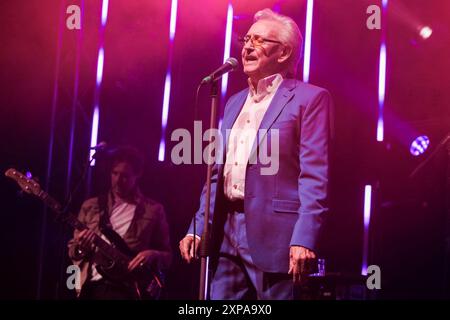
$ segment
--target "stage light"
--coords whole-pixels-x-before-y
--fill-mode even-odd
[[[313,9],[314,1],[312,0],[308,0],[307,3],[306,24],[305,37],[304,58],[303,73],[303,81],[307,83],[309,82],[310,72],[311,50],[312,35],[313,13]]]
[[[171,80],[171,74],[173,55],[173,51],[177,20],[177,16],[178,0],[172,0],[171,7],[171,11],[169,25],[170,32],[169,33],[169,54],[167,70],[165,80],[164,90],[163,97],[162,116],[161,123],[161,135],[158,154],[158,161],[165,161],[165,151],[166,145],[165,141],[166,137],[166,130],[168,119],[170,102]]]
[[[429,38],[432,35],[433,31],[429,26],[424,26],[418,29],[420,30],[419,32],[420,36],[425,40]]]
[[[166,75],[164,90],[163,106],[162,115],[162,131],[159,149],[158,158],[159,161],[164,161],[165,157],[165,133],[167,125],[169,109],[170,96],[171,86],[171,77],[170,70],[169,70]]]
[[[107,21],[108,11],[109,4],[109,0],[103,0],[102,5],[102,13],[101,20],[103,29],[105,26]]]
[[[170,25],[170,33],[169,37],[171,42],[173,42],[175,37],[176,26],[177,18],[177,13],[178,1],[176,0],[172,0],[171,6]]]
[[[383,41],[380,48],[379,69],[379,76],[378,95],[379,111],[377,127],[377,141],[380,142],[384,140],[384,114],[383,116],[385,98],[386,88],[386,45]]]
[[[363,248],[363,257],[361,273],[363,275],[367,275],[368,262],[369,256],[369,230],[371,214],[372,200],[372,185],[365,185],[364,194],[364,202],[363,217],[364,225]]]
[[[96,81],[96,85],[94,93],[94,110],[92,119],[91,132],[91,136],[90,165],[95,167],[95,159],[93,158],[95,151],[93,148],[98,144],[97,140],[98,136],[99,120],[100,116],[99,114],[100,110],[99,106],[100,102],[100,90],[102,82],[103,77],[104,61],[104,49],[103,45],[104,41],[104,33],[107,21],[108,12],[109,4],[109,0],[103,0],[102,3],[101,21],[100,32],[100,38],[99,40],[100,44],[98,53],[97,64]]]
[[[410,149],[410,153],[414,156],[418,156],[424,153],[428,147],[430,143],[430,141],[428,137],[424,135],[416,138],[411,144]]]
[[[384,139],[384,107],[386,91],[386,72],[387,68],[386,39],[386,28],[383,27],[380,47],[379,60],[378,85],[378,113],[376,138],[378,142],[382,142]],[[388,2],[388,0],[382,0],[383,12],[382,10],[383,21],[386,21]]]
[[[96,83],[98,88],[101,86],[103,74],[104,58],[104,50],[102,46],[99,50],[98,54],[96,79]]]
[[[232,32],[233,24],[233,8],[231,3],[229,3],[227,11],[227,20],[226,25],[225,42],[224,49],[223,62],[225,63],[226,60],[230,57],[231,41]],[[223,75],[222,80],[222,84],[221,88],[222,92],[222,98],[224,98],[226,94],[227,90],[228,82],[228,73],[227,73]]]
[[[95,166],[95,159],[93,158],[95,153],[95,149],[91,149],[97,145],[98,134],[99,122],[99,107],[100,106],[96,105],[94,110],[92,122],[91,135],[91,144],[90,142],[91,147],[90,154],[91,166]]]

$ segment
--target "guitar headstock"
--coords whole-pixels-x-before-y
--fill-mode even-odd
[[[32,194],[36,196],[39,196],[42,191],[41,186],[35,181],[31,178],[28,178],[27,176],[13,168],[9,168],[5,173],[5,176],[10,178],[16,181],[16,182],[21,188],[21,189],[27,193]]]

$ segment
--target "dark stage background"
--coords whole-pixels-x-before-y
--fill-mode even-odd
[[[381,30],[368,30],[366,9],[370,4],[382,5],[379,0],[315,0],[314,5],[310,83],[326,88],[331,92],[335,103],[335,134],[331,191],[332,211],[326,224],[320,256],[326,258],[327,270],[352,274],[360,274],[363,248],[363,217],[364,185],[373,185],[372,216],[369,263],[380,265],[382,285],[376,296],[384,299],[446,297],[446,238],[448,234],[448,156],[445,147],[438,150],[434,158],[429,157],[450,129],[450,1],[390,0],[386,19],[381,24],[386,27],[387,65],[384,142],[376,142],[378,107],[378,76]],[[84,0],[82,30],[70,30],[65,27],[66,7],[72,4],[82,5],[80,1],[38,0],[0,1],[0,57],[1,155],[0,168],[2,172],[11,167],[31,172],[56,199],[63,201],[80,177],[88,155],[95,96],[97,61],[100,34],[101,0]],[[169,153],[174,144],[166,142],[166,161],[158,162],[164,83],[170,54],[169,31],[171,1],[111,0],[104,35],[105,62],[99,98],[100,120],[98,141],[107,141],[110,145],[131,144],[145,153],[146,169],[141,185],[145,194],[164,204],[170,225],[174,263],[168,275],[168,299],[195,299],[197,295],[199,264],[187,265],[181,262],[178,246],[198,205],[198,198],[207,173],[204,165],[172,165]],[[0,299],[71,299],[74,294],[65,288],[66,268],[69,263],[64,249],[72,231],[55,222],[40,202],[20,193],[13,182],[4,177],[0,179],[1,191],[0,242],[2,246]],[[172,84],[166,139],[175,128],[193,129],[193,106],[196,86],[203,77],[222,64],[228,0],[204,1],[185,0],[178,3],[178,15],[171,62]],[[231,55],[239,59],[240,51],[237,37],[246,33],[257,10],[270,7],[294,18],[304,34],[307,0],[251,1],[232,1],[234,13]],[[107,178],[98,165],[92,173],[93,182],[89,189],[85,182],[73,198],[69,208],[76,213],[83,199],[105,189]],[[408,150],[411,140],[424,133],[431,139],[430,148],[421,156],[413,157]],[[230,74],[227,97],[246,86],[246,78],[240,70]],[[209,118],[208,90],[201,91],[199,114],[205,129]],[[416,27],[422,23],[433,27],[433,34],[427,41],[419,38]],[[427,159],[431,159],[413,179],[408,178],[413,170]],[[78,73],[78,88],[74,85]]]

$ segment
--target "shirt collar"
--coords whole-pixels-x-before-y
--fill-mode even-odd
[[[273,93],[277,90],[283,79],[283,77],[278,73],[272,75],[265,78],[258,80],[257,88],[256,92],[252,82],[248,78],[249,89],[249,94],[254,102],[258,102],[268,95]]]
[[[113,206],[117,205],[121,203],[126,202],[137,205],[143,201],[144,197],[139,188],[139,187],[136,186],[136,189],[130,197],[130,198],[125,200],[125,199],[120,200],[116,198],[111,190],[110,191],[110,196],[111,202]]]

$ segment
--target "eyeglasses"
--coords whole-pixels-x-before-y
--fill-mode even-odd
[[[247,35],[243,37],[239,37],[238,40],[242,45],[246,45],[250,40],[252,44],[252,45],[256,47],[257,46],[262,46],[266,43],[275,43],[282,44],[280,41],[268,39],[262,37],[258,35]]]

